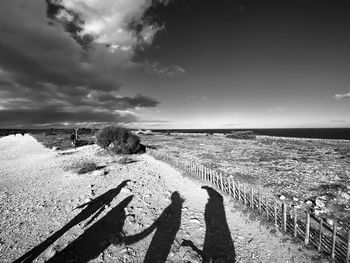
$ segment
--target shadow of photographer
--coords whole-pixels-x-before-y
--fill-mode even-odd
[[[132,236],[128,236],[124,238],[123,242],[126,246],[137,242],[149,235],[156,229],[151,242],[145,256],[144,261],[148,263],[155,262],[165,262],[167,258],[176,235],[180,227],[181,221],[181,213],[182,205],[184,201],[181,197],[177,191],[172,193],[171,198],[171,204],[167,207],[166,207],[162,213],[154,223],[146,229],[140,233]]]
[[[130,180],[127,180],[122,182],[119,186],[115,188],[110,190],[96,198],[87,203],[81,205],[74,209],[84,208],[80,213],[71,220],[63,227],[57,231],[40,244],[30,250],[12,263],[27,263],[32,262],[36,258],[57,240],[69,230],[76,225],[87,219],[92,215],[93,215],[91,219],[85,224],[85,227],[93,222],[104,210],[106,205],[110,204],[113,199],[118,195],[123,187],[125,187]]]
[[[190,240],[183,240],[180,246],[185,246],[190,247],[202,257],[203,262],[219,262],[234,263],[236,255],[234,245],[227,222],[226,217],[222,195],[218,192],[212,188],[208,186],[202,186],[202,189],[204,189],[208,192],[209,198],[205,208],[205,212],[204,216],[206,225],[206,229],[205,238],[202,251]]]
[[[124,235],[123,228],[126,218],[125,209],[134,197],[131,195],[126,198],[110,211],[103,217],[89,228],[80,236],[61,251],[47,261],[47,263],[76,262],[87,262],[96,258],[112,244],[116,245],[120,244]]]

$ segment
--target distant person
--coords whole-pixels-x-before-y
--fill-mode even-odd
[[[73,130],[71,135],[70,138],[72,142],[71,141],[72,145],[74,145],[76,144],[76,135],[75,130]]]

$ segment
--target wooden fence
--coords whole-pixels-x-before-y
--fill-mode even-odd
[[[325,219],[313,215],[310,211],[292,206],[287,203],[265,196],[257,189],[254,186],[237,181],[233,177],[211,169],[195,162],[184,162],[168,154],[149,148],[147,148],[147,152],[157,159],[165,161],[170,164],[183,170],[199,179],[210,183],[213,187],[230,196],[235,200],[239,201],[248,207],[253,211],[265,216],[265,219],[274,223],[276,229],[281,231],[303,241],[307,245],[311,245],[320,252],[330,256],[335,261],[349,263],[350,255],[350,228],[346,234],[340,232],[335,220],[331,226]]]

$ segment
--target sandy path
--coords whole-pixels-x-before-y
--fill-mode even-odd
[[[202,189],[200,183],[181,176],[175,169],[146,155],[132,157],[138,162],[127,164],[116,163],[119,157],[109,156],[95,146],[82,147],[63,155],[45,148],[30,136],[9,136],[0,139],[0,262],[11,262],[16,259],[20,258],[19,262],[46,262],[130,262],[134,261],[163,262],[166,257],[168,262],[200,262],[211,257],[220,262],[322,262],[314,253],[306,250],[300,246],[282,238],[280,234],[273,234],[257,222],[250,220],[236,209],[230,199],[221,197],[218,193],[210,189]],[[72,167],[85,161],[107,165],[103,170],[84,175],[77,175]],[[73,209],[87,202],[91,203],[78,209]]]

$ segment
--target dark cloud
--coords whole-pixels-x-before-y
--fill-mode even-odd
[[[132,61],[132,53],[128,50],[116,50],[112,53],[103,45],[96,43],[87,35],[81,36],[83,22],[78,15],[60,5],[58,1],[28,1],[13,0],[0,2],[0,120],[3,126],[22,124],[26,125],[32,123],[39,124],[73,122],[122,122],[135,121],[138,117],[133,113],[126,114],[120,112],[138,107],[155,107],[160,103],[156,100],[140,94],[133,96],[119,96],[118,92],[122,86],[119,80],[124,71],[128,70],[135,65]]]
[[[98,93],[91,93],[89,97],[90,98],[92,99],[91,104],[95,102],[95,106],[98,106],[100,104],[106,105],[106,104],[111,106],[109,107],[113,107],[113,105],[119,109],[127,109],[139,107],[155,107],[160,103],[156,100],[139,94],[134,97],[122,97],[114,96],[113,94],[104,92],[100,92]]]
[[[80,35],[83,30],[84,21],[80,18],[78,14],[64,7],[59,1],[55,0],[45,0],[47,7],[46,11],[48,19],[50,19],[49,24],[54,26],[54,22],[58,22],[62,24],[66,32],[70,33],[73,38],[78,44],[84,48],[88,48],[94,39],[92,35],[88,34]]]
[[[72,112],[59,110],[45,110],[47,111],[39,110],[0,110],[0,123],[6,123],[6,126],[2,124],[2,128],[19,124],[26,126],[31,126],[39,124],[49,124],[54,122],[59,125],[63,125],[68,123],[73,125],[77,123],[87,122],[100,123],[119,123],[121,122],[126,123],[136,121],[136,117],[133,113],[129,112],[115,112],[111,114],[110,112],[79,111]]]

